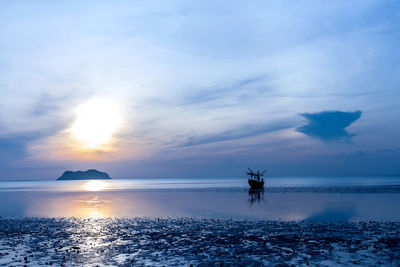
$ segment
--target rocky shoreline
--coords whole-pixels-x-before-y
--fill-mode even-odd
[[[369,266],[382,264],[391,266],[400,264],[400,222],[340,222],[324,223],[320,222],[246,221],[184,218],[176,219],[117,218],[113,219],[43,218],[33,218],[13,219],[1,218],[0,223],[0,266],[46,265],[69,266],[146,266],[258,266],[262,265],[301,266],[316,265],[323,266],[340,265],[344,266],[353,265]]]

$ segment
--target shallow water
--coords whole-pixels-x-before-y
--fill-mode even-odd
[[[14,181],[0,181],[0,191],[36,191],[87,191],[101,189],[102,191],[107,190],[153,189],[202,188],[248,188],[246,178],[204,178],[202,179],[124,179],[100,180],[107,183],[98,183],[94,181],[61,181],[52,180]],[[400,185],[400,177],[396,176],[378,177],[380,176],[373,176],[369,177],[276,177],[266,178],[266,187],[298,187],[313,186],[317,187],[334,186],[381,186]]]
[[[277,220],[306,220],[329,221],[335,220],[352,221],[368,220],[389,221],[400,221],[400,193],[387,190],[400,184],[398,177],[365,177],[347,178],[276,178],[268,180],[265,192],[249,191],[246,179],[199,179],[193,180],[169,179],[147,180],[104,180],[82,181],[30,181],[0,182],[0,217],[92,217],[96,218],[109,217],[176,217],[221,218]],[[359,188],[378,188],[383,186],[384,190],[365,190],[361,194]],[[279,190],[285,188],[296,188],[291,191]]]

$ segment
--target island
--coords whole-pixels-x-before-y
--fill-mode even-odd
[[[83,171],[66,171],[56,180],[90,180],[107,179],[111,179],[109,175],[107,173],[95,170],[96,169],[89,169],[91,170]]]

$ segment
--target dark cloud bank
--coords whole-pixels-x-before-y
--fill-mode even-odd
[[[346,128],[361,117],[362,112],[360,111],[351,112],[333,111],[324,111],[317,113],[305,113],[300,115],[307,119],[307,124],[303,126],[297,128],[296,131],[300,132],[314,138],[318,138],[325,142],[342,140],[345,141],[350,142],[352,137],[356,136],[346,131]]]

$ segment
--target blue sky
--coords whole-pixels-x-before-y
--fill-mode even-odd
[[[269,168],[272,176],[400,175],[400,55],[398,51],[400,36],[400,3],[396,1],[248,1],[110,1],[32,1],[0,1],[0,179],[54,179],[65,169],[74,170],[96,168],[107,171],[116,178],[157,177],[240,177],[247,167]],[[79,148],[70,131],[77,119],[77,108],[94,99],[105,99],[117,105],[121,122],[109,144],[93,148]]]

